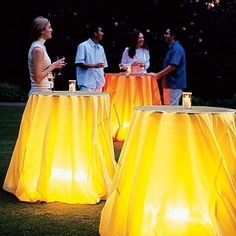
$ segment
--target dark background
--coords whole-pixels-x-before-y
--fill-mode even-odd
[[[187,53],[188,83],[188,90],[192,91],[195,96],[224,98],[232,96],[236,91],[235,81],[236,67],[236,36],[235,32],[236,18],[236,0],[221,0],[219,4],[211,7],[207,4],[214,1],[188,0],[142,0],[130,1],[126,0],[112,1],[78,0],[48,0],[34,1],[27,1],[7,2],[6,7],[1,9],[2,27],[1,39],[3,51],[1,62],[2,73],[1,80],[18,85],[29,90],[29,78],[27,64],[27,55],[30,44],[29,32],[33,18],[40,15],[47,17],[51,22],[53,30],[53,38],[45,43],[50,57],[54,61],[57,55],[65,55],[68,65],[63,70],[63,78],[56,78],[56,88],[62,90],[67,88],[69,79],[75,79],[75,68],[74,63],[77,45],[87,38],[87,31],[93,22],[99,22],[103,27],[105,35],[102,43],[106,51],[109,67],[105,72],[117,72],[122,52],[128,41],[127,33],[134,28],[142,29],[151,51],[151,67],[149,71],[156,72],[161,69],[162,60],[166,49],[162,36],[166,25],[173,22],[183,29],[182,33],[181,42]]]

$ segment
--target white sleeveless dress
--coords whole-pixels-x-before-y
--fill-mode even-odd
[[[29,97],[32,92],[49,91],[50,89],[50,83],[47,76],[41,81],[40,82],[36,82],[34,78],[33,69],[32,51],[35,47],[39,47],[43,49],[44,54],[43,65],[43,70],[51,65],[51,60],[48,55],[46,49],[45,44],[44,46],[45,40],[41,39],[38,39],[32,43],[28,53],[28,65],[31,82],[31,88],[29,92]]]

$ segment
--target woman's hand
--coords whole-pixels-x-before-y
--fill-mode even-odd
[[[54,67],[54,69],[60,69],[64,67],[64,65],[65,67],[67,63],[65,62],[65,58],[62,58],[52,63]]]

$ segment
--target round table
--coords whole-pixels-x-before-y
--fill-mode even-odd
[[[115,160],[109,119],[110,111],[110,101],[109,94],[105,93],[98,93],[53,91],[51,92],[33,93],[29,98],[24,111],[17,140],[4,183],[3,188],[12,193],[21,201],[34,202],[38,201],[49,202],[60,201],[58,202],[69,203],[94,204],[107,197],[111,184],[116,165]]]

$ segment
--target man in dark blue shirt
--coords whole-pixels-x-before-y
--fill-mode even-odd
[[[162,78],[163,97],[163,101],[164,105],[178,105],[183,91],[187,87],[186,76],[186,58],[184,49],[176,38],[177,32],[174,28],[167,28],[164,34],[164,39],[168,46],[168,50],[165,56],[163,63],[163,69],[159,72],[156,75],[158,79]]]

